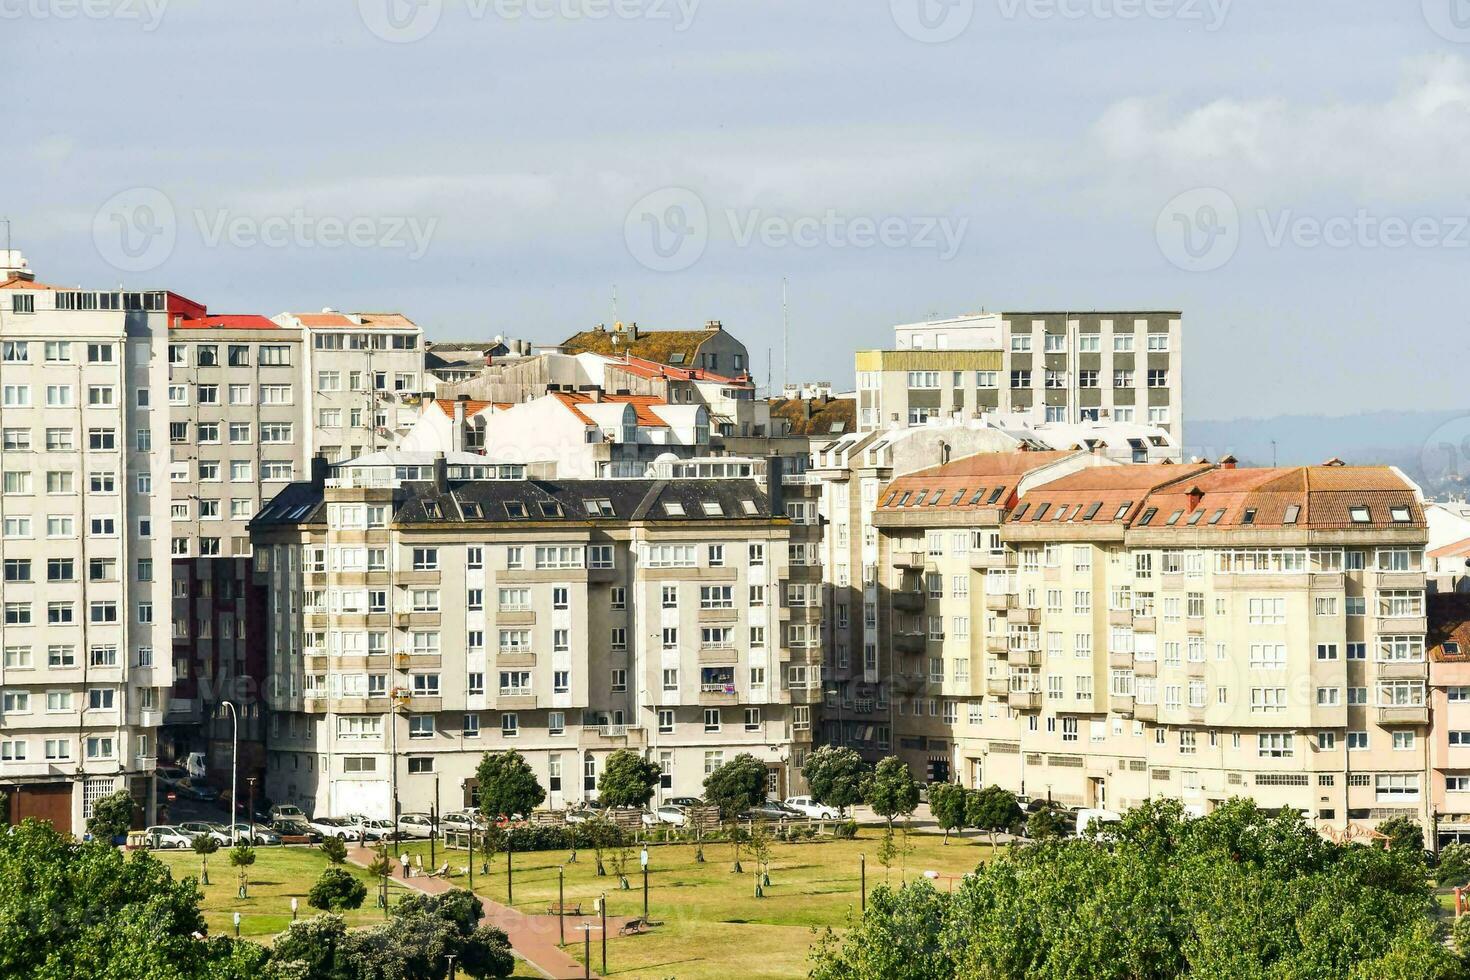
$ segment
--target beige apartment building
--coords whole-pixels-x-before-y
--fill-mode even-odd
[[[1183,444],[1182,407],[1182,317],[1178,311],[987,312],[895,327],[895,348],[857,352],[858,429],[868,431],[917,426],[937,418],[961,419],[1022,417],[1037,423],[1116,423],[1150,425],[1166,429],[1176,447]]]
[[[1176,797],[1199,813],[1236,794],[1307,812],[1324,827],[1428,813],[1429,708],[1425,646],[1425,518],[1415,487],[1390,468],[1331,466],[1237,470],[1232,463],[1095,467],[1023,485],[996,514],[970,513],[971,481],[963,462],[910,477],[885,488],[879,508],[885,562],[904,583],[888,595],[896,614],[921,617],[893,640],[906,648],[898,670],[912,679],[914,694],[893,709],[899,752],[918,771],[935,772],[946,752],[954,775],[967,786],[992,784],[1067,804],[1124,808],[1153,797]],[[964,619],[980,625],[965,643],[954,636]]]
[[[157,736],[172,681],[168,642],[168,497],[160,478],[168,431],[167,407],[159,398],[167,383],[167,318],[197,307],[172,293],[90,291],[52,287],[36,281],[17,253],[0,252],[0,430],[3,435],[3,492],[0,497],[3,620],[0,624],[0,778],[11,822],[33,815],[80,834],[94,799],[127,788],[152,817]]]
[[[790,637],[786,631],[789,523],[783,515],[779,479],[768,495],[743,462],[723,476],[709,463],[698,478],[542,481],[508,467],[479,467],[470,453],[426,463],[341,467],[285,489],[252,525],[258,575],[268,589],[270,674],[280,681],[269,739],[267,793],[317,814],[422,810],[467,805],[474,795],[474,770],[484,752],[515,748],[535,767],[552,808],[595,797],[596,780],[608,753],[629,746],[663,766],[662,797],[699,794],[707,771],[745,751],[768,764],[773,794],[787,792],[796,776],[795,754],[811,742],[811,707],[820,697],[821,663],[816,631]]]

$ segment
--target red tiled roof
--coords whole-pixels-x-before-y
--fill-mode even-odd
[[[745,385],[753,383],[747,378],[737,378],[713,373],[696,368],[684,368],[670,365],[625,353],[621,358],[614,357],[617,366],[640,377],[649,378],[666,378],[674,380],[699,380],[717,383]]]
[[[967,510],[983,507],[1006,506],[1013,495],[1017,481],[1028,472],[1076,454],[1062,451],[982,453],[904,475],[894,480],[879,493],[879,509],[896,509],[924,507],[946,510]]]
[[[495,404],[491,401],[468,399],[463,401],[465,408],[465,418],[476,415]],[[456,400],[450,399],[436,399],[435,404],[444,414],[452,419],[454,415]]]
[[[0,283],[0,289],[11,290],[25,290],[54,291],[64,288],[49,285],[20,277],[14,276]]]
[[[251,329],[270,330],[281,329],[280,325],[266,317],[255,314],[221,314],[192,318],[178,318],[170,325],[170,329]]]
[[[1143,500],[1152,492],[1175,481],[1196,476],[1209,470],[1209,464],[1166,464],[1160,463],[1091,467],[1046,483],[1029,491],[1011,516],[1012,521],[1035,522],[1039,513],[1045,521],[1073,519],[1104,523],[1127,521],[1140,511]]]
[[[1411,487],[1389,467],[1314,466],[1310,467],[1231,469],[1215,469],[1194,479],[1177,482],[1149,496],[1147,507],[1157,507],[1161,524],[1177,511],[1186,516],[1198,508],[1208,511],[1208,518],[1198,519],[1216,526],[1351,528],[1425,527],[1425,519]],[[1351,511],[1358,507],[1368,507],[1369,521],[1353,521]],[[1407,508],[1408,520],[1394,521],[1392,511]]]
[[[601,401],[607,403],[627,403],[633,405],[637,425],[647,428],[657,427],[664,428],[668,427],[668,423],[650,410],[653,405],[668,405],[666,401],[657,396],[639,395],[602,395]],[[552,394],[584,421],[590,424],[597,424],[590,418],[577,406],[596,403],[591,395],[580,393],[557,392]]]
[[[1470,538],[1466,538],[1429,551],[1427,557],[1436,558],[1450,558],[1470,555]]]
[[[1436,662],[1463,662],[1470,658],[1470,595],[1455,593],[1440,593],[1427,595],[1427,624],[1426,645],[1429,658]],[[1445,649],[1445,643],[1458,644],[1450,652]]]

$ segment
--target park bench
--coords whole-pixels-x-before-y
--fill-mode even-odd
[[[555,904],[550,904],[547,910],[547,915],[563,915],[580,916],[583,914],[580,904],[570,906],[560,907]]]
[[[645,920],[641,918],[634,918],[621,926],[619,930],[619,935],[624,936],[640,934],[644,931]]]

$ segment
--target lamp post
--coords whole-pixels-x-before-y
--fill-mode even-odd
[[[245,822],[248,828],[253,828],[254,812],[254,788],[256,781],[256,777],[252,776],[246,778],[247,786],[248,790],[247,795],[247,810]]]
[[[576,928],[584,932],[584,980],[590,980],[591,976],[590,967],[590,932],[597,927],[589,923],[578,924]]]
[[[436,855],[436,841],[438,825],[439,803],[439,777],[436,773],[434,781],[434,803],[431,809],[431,831],[430,835],[431,853],[431,868],[437,868]]]
[[[641,850],[640,855],[640,859],[643,881],[643,918],[647,921],[649,913],[648,901],[649,893],[649,854],[646,844]]]
[[[451,953],[447,954],[448,966],[448,980],[455,980],[457,974],[455,962],[455,954]]]
[[[558,915],[559,937],[559,945],[565,945],[564,924],[564,866],[558,866]]]
[[[512,839],[509,826],[507,826],[505,843],[506,847],[507,881],[507,906],[513,905],[512,858]]]
[[[238,939],[240,935],[241,917],[241,913],[235,912],[233,915],[234,936]]]
[[[603,893],[599,902],[600,929],[601,939],[601,974],[607,975],[607,935],[606,918],[607,914],[606,905],[606,893]]]
[[[236,820],[237,794],[236,795],[238,751],[238,716],[236,708],[232,702],[226,700],[221,702],[221,706],[229,709],[232,722],[232,754],[230,800],[231,811],[230,824],[230,834],[232,848],[237,842]],[[238,913],[236,924],[238,928]]]
[[[866,879],[865,854],[860,854],[860,883],[861,905],[861,912],[865,914],[866,908]]]
[[[474,838],[475,826],[472,821],[468,831],[469,849],[468,870],[468,879],[469,889],[472,893],[474,889],[474,882],[473,878],[474,868]]]
[[[293,922],[297,920],[298,910],[298,897],[292,897],[290,901]]]

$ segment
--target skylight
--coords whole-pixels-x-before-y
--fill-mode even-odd
[[[1113,519],[1116,520],[1121,520],[1131,508],[1132,502],[1130,501],[1124,501],[1119,507]]]
[[[980,503],[985,494],[985,488],[981,487],[974,492],[968,503],[972,506],[976,505]]]
[[[1032,517],[1032,521],[1039,521],[1044,518],[1050,506],[1050,502],[1044,502],[1039,504]]]
[[[610,517],[614,516],[614,510],[610,500],[603,498],[595,498],[593,499],[584,499],[583,503],[588,514],[592,516],[605,517]]]
[[[685,511],[682,503],[675,501],[666,501],[663,505],[666,516],[685,516]]]
[[[987,501],[987,505],[994,505],[1002,496],[1006,488],[1003,486],[997,486],[992,492]]]
[[[1247,508],[1242,515],[1241,522],[1244,525],[1250,525],[1254,524],[1257,511],[1255,508]]]
[[[1190,514],[1186,521],[1187,525],[1194,526],[1198,524],[1204,515],[1205,511],[1201,509],[1197,509]]]
[[[1283,519],[1283,523],[1289,525],[1293,525],[1297,523],[1300,513],[1300,505],[1292,504],[1287,506]]]
[[[701,505],[703,512],[706,516],[722,516],[723,512],[722,505],[717,501],[703,501]]]
[[[1081,520],[1091,521],[1097,514],[1101,506],[1101,501],[1096,501],[1090,505],[1082,516]]]
[[[1172,526],[1176,524],[1182,515],[1182,509],[1177,509],[1172,512],[1166,522],[1166,526]]]
[[[508,517],[514,519],[521,519],[527,516],[526,508],[523,502],[517,501],[508,501],[504,505]]]
[[[741,501],[742,508],[745,514],[750,515],[756,515],[758,512],[756,504],[753,500],[746,499]]]
[[[1015,511],[1013,519],[1018,521],[1022,519],[1029,507],[1029,502],[1022,502]]]
[[[1349,507],[1350,520],[1354,523],[1371,523],[1371,518],[1370,507],[1362,505]]]
[[[1208,523],[1211,525],[1217,524],[1223,517],[1225,513],[1225,508],[1218,508],[1211,516]]]
[[[926,490],[921,490],[913,501],[913,506],[918,507],[923,505],[926,499],[928,491]]]
[[[562,505],[556,501],[548,501],[539,503],[539,508],[543,516],[549,518],[560,518],[565,516]]]
[[[1390,508],[1391,519],[1397,523],[1405,523],[1411,521],[1411,515],[1410,508],[1402,506],[1396,506]]]
[[[1138,522],[1141,527],[1150,524],[1157,512],[1157,508],[1152,507],[1145,509]]]

